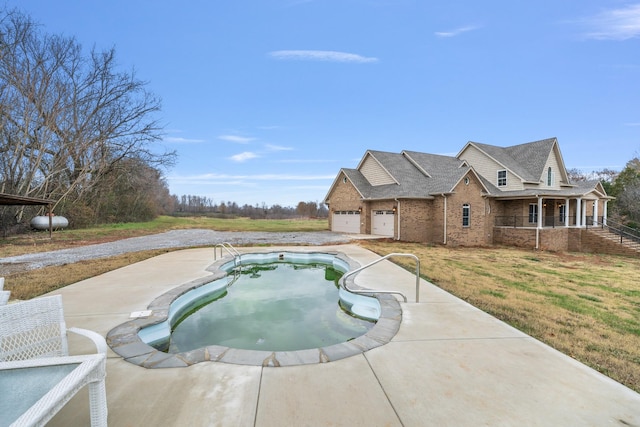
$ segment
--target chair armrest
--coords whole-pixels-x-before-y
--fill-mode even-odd
[[[73,327],[66,329],[72,332],[89,338],[93,341],[96,346],[98,352],[106,355],[107,351],[107,346],[105,338],[99,334],[93,331],[81,328]]]

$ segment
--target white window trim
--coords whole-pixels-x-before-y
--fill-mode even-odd
[[[547,171],[547,186],[551,187],[555,185],[555,173],[550,166]]]
[[[529,205],[528,222],[531,224],[537,224],[539,212],[538,211],[538,204],[532,204],[534,203],[530,204]]]
[[[471,219],[470,205],[468,203],[464,203],[462,207],[462,225],[465,229],[466,228],[470,227]],[[466,217],[467,223],[465,226],[465,219]],[[466,210],[466,214],[465,216],[465,212]]]
[[[507,171],[506,169],[504,170],[498,170],[497,173],[497,186],[499,187],[503,187],[507,186]],[[504,176],[501,180],[500,174],[504,172]],[[500,183],[503,182],[502,184]]]

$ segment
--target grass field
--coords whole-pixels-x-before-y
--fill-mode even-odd
[[[364,240],[358,244],[381,255],[394,252],[413,253],[421,259],[421,276],[451,293],[635,390],[640,392],[640,258],[592,254],[540,252],[507,248],[453,248],[388,241]],[[151,223],[102,227],[94,229],[54,233],[54,239],[48,243],[41,233],[0,241],[0,256],[56,249],[159,232],[177,228],[209,228],[218,230],[253,231],[316,231],[328,229],[326,220],[299,221],[225,220],[202,218],[176,218],[162,217]],[[133,253],[107,259],[88,261],[7,276],[7,288],[12,291],[12,297],[20,299],[31,298],[71,283],[151,257],[168,250]],[[398,258],[393,260],[413,271],[415,267],[410,259]]]

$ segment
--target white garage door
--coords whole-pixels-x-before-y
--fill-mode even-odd
[[[333,213],[332,226],[332,231],[337,232],[353,234],[360,234],[360,211],[337,211]]]
[[[394,220],[395,216],[393,211],[384,211],[378,210],[372,212],[372,234],[376,235],[394,237]]]

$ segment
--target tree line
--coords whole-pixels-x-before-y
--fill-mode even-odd
[[[179,197],[174,195],[174,215],[190,215],[235,216],[247,217],[253,219],[278,219],[304,217],[307,218],[325,218],[329,215],[326,205],[313,201],[305,202],[301,201],[294,207],[287,206],[287,207],[277,204],[268,206],[264,203],[252,205],[246,204],[241,206],[232,201],[215,203],[212,198],[192,195],[183,195]]]

